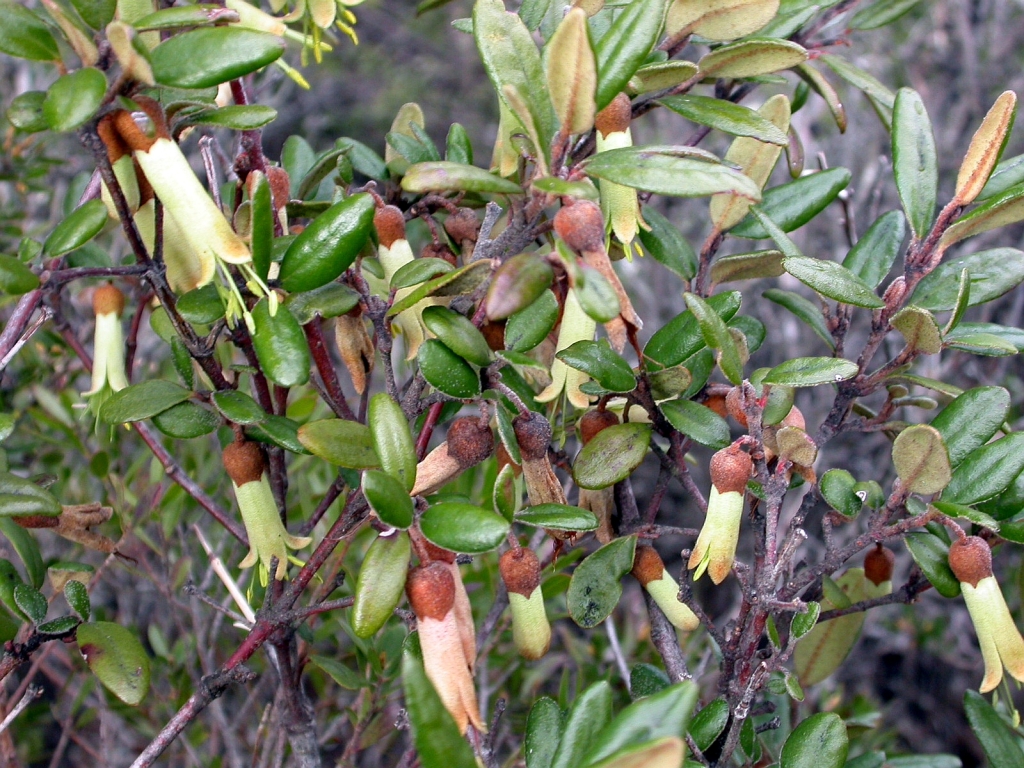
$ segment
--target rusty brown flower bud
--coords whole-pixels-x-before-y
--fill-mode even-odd
[[[499,560],[500,573],[508,591],[529,598],[541,583],[541,568],[539,560],[534,552],[527,547],[506,551]]]
[[[480,463],[490,456],[494,450],[494,441],[493,434],[489,426],[482,424],[479,417],[464,417],[455,420],[450,426],[447,434],[448,454],[458,462],[464,469]]]
[[[731,492],[744,493],[753,468],[752,458],[735,443],[715,453],[710,462],[710,472],[712,483],[720,494]]]
[[[632,574],[645,587],[650,583],[661,579],[665,571],[664,564],[660,556],[652,546],[636,546]]]
[[[619,93],[611,102],[611,103],[596,115],[595,124],[598,131],[604,136],[614,132],[622,132],[629,128],[632,117],[630,100],[627,94]]]
[[[418,619],[428,618],[442,621],[453,609],[455,597],[455,586],[452,574],[444,563],[436,561],[410,570],[406,585],[406,591],[409,602]]]
[[[556,234],[573,250],[581,253],[596,251],[604,251],[605,233],[605,226],[600,207],[594,202],[583,200],[561,208],[555,216],[553,223]]]
[[[543,416],[535,411],[528,414],[521,414],[514,419],[513,426],[517,441],[524,461],[534,461],[546,458],[547,452],[552,436],[551,423]]]
[[[969,536],[964,539],[956,541],[950,546],[949,555],[949,565],[957,579],[963,583],[967,583],[976,588],[981,580],[993,575],[991,549],[985,540],[976,536]]]
[[[475,242],[480,228],[480,223],[474,211],[469,208],[461,207],[448,216],[444,223],[445,230],[454,241],[460,245],[466,241]]]
[[[584,445],[588,444],[600,432],[609,427],[619,424],[619,420],[617,415],[611,411],[595,409],[587,412],[582,416],[577,424],[577,433],[581,441]]]
[[[895,556],[893,551],[885,547],[880,542],[865,556],[864,567],[865,577],[877,586],[892,579]]]
[[[112,313],[118,317],[122,316],[125,305],[125,298],[123,293],[117,288],[110,284],[105,284],[97,288],[93,297],[93,308],[96,315],[107,314]]]

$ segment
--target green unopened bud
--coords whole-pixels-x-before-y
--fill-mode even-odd
[[[719,584],[729,575],[734,560],[743,508],[744,493],[752,468],[752,459],[734,442],[728,447],[717,452],[711,462],[712,487],[709,495],[706,519],[688,562],[688,569],[695,570],[694,579],[699,579],[706,570],[714,583]]]
[[[91,386],[84,396],[94,396],[104,391],[115,392],[128,386],[125,364],[124,340],[121,319],[125,303],[124,295],[115,286],[107,284],[96,289],[93,300],[95,317],[94,347]]]
[[[498,563],[502,578],[508,591],[513,624],[513,641],[520,655],[531,660],[541,658],[549,649],[551,638],[551,628],[546,614],[543,595],[540,585],[541,567],[536,554],[530,549],[521,548],[505,552]]]
[[[664,567],[663,561],[653,547],[641,546],[636,549],[632,573],[647,591],[673,625],[688,632],[695,630],[699,625],[699,619],[690,608],[678,600],[679,586]]]

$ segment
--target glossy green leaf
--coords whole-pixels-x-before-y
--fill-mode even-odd
[[[386,393],[381,392],[373,396],[370,400],[367,416],[367,420],[375,453],[379,457],[381,468],[404,486],[407,493],[414,487],[417,473],[417,456],[415,445],[409,425],[401,406]]]
[[[117,4],[116,0],[71,0],[71,4],[85,23],[97,30],[103,29],[114,17]]]
[[[644,249],[655,260],[685,280],[691,280],[697,272],[697,259],[695,251],[679,230],[664,216],[648,204],[643,210],[643,216],[650,229],[639,228],[639,237]]]
[[[595,46],[598,74],[598,82],[595,96],[597,109],[602,110],[625,88],[630,79],[644,62],[657,41],[663,22],[667,5],[666,0],[638,0],[627,4]]]
[[[371,685],[370,681],[349,667],[335,659],[310,653],[309,659],[311,663],[325,672],[333,681],[346,690],[357,690]]]
[[[898,192],[912,230],[918,238],[923,238],[930,229],[935,212],[938,174],[935,143],[929,118],[920,95],[909,88],[902,88],[897,94],[894,105],[892,135],[893,169]]]
[[[843,266],[855,274],[871,287],[876,288],[888,274],[899,252],[906,235],[906,220],[901,211],[889,211],[877,219],[851,249],[843,262]]]
[[[1018,742],[1017,734],[982,695],[972,690],[966,690],[964,696],[964,711],[972,729],[984,751],[990,768],[1014,768],[1024,764],[1024,754]]]
[[[686,148],[662,147],[629,147],[599,152],[584,162],[583,167],[588,175],[637,189],[669,196],[686,197],[701,197],[723,192],[733,193],[755,201],[762,199],[760,189],[745,175],[725,165],[682,153]]]
[[[282,387],[292,387],[304,384],[308,381],[312,362],[308,344],[303,330],[287,307],[279,307],[274,315],[270,314],[268,299],[261,299],[251,311],[256,328],[252,338],[254,350],[264,373],[274,383]]]
[[[691,311],[686,310],[675,317],[654,333],[644,349],[644,356],[666,368],[676,367],[705,347],[704,337],[697,319]],[[718,314],[723,321],[728,322],[739,310],[743,297],[738,291],[728,291],[709,297],[705,303]]]
[[[107,209],[101,200],[91,200],[77,208],[54,228],[43,244],[43,253],[47,256],[61,256],[84,245],[97,235],[107,222]]]
[[[518,352],[526,352],[536,347],[550,334],[558,320],[560,308],[557,299],[550,290],[545,290],[533,303],[509,317],[505,326],[504,336],[506,349]]]
[[[471,292],[490,276],[490,267],[489,260],[478,260],[453,271],[442,275],[418,286],[401,300],[395,301],[388,311],[388,316],[394,316],[408,309],[413,307],[425,298],[432,296],[453,296],[466,294]]]
[[[266,175],[258,171],[252,171],[247,181],[250,198],[250,246],[253,268],[263,281],[267,279],[272,258],[275,214],[273,209],[272,192]]]
[[[807,62],[796,67],[796,72],[825,102],[840,132],[845,133],[847,125],[847,115],[843,101],[833,86],[824,75]]]
[[[990,515],[972,507],[952,502],[937,501],[931,506],[951,518],[959,518],[967,520],[974,524],[988,529],[995,533],[999,533],[1001,527],[999,521]]]
[[[459,356],[478,366],[484,367],[491,362],[492,354],[486,340],[478,328],[466,317],[444,306],[429,306],[422,311],[422,318],[425,325],[442,343]]]
[[[381,463],[374,449],[370,428],[357,422],[338,419],[327,419],[310,422],[301,426],[298,431],[298,440],[311,453],[333,464],[352,469],[364,469],[380,467]]]
[[[850,182],[851,174],[846,168],[832,168],[803,176],[791,182],[766,190],[759,208],[785,232],[790,232],[804,225],[827,207]],[[753,215],[749,215],[729,232],[734,235],[752,239],[765,239],[769,235]]]
[[[738,384],[742,381],[743,362],[735,341],[721,317],[714,309],[710,303],[691,293],[686,292],[684,296],[687,306],[697,319],[706,345],[718,350],[717,362],[723,373],[733,384]]]
[[[611,719],[612,695],[611,686],[605,681],[600,681],[591,685],[578,695],[568,712],[562,732],[562,737],[551,763],[551,768],[575,768],[581,764],[581,759]]]
[[[996,166],[978,197],[975,201],[980,202],[1002,194],[1012,187],[1024,182],[1024,155],[1018,155],[1003,160]]]
[[[812,715],[800,723],[787,738],[781,752],[779,768],[842,768],[846,760],[849,744],[845,723],[836,713],[823,713]]]
[[[951,465],[956,468],[970,453],[988,443],[1008,417],[1010,405],[1009,391],[1001,387],[990,386],[973,388],[964,392],[947,405],[932,421],[932,426],[940,433],[947,448]]]
[[[404,486],[389,474],[379,470],[367,470],[363,475],[361,488],[370,507],[382,522],[395,528],[406,529],[412,525],[414,512],[412,500]]]
[[[153,379],[138,384],[132,385],[113,394],[100,408],[100,419],[109,424],[116,424],[140,421],[150,418],[171,407],[188,399],[192,395],[190,391],[178,385],[168,381]]]
[[[666,418],[675,428],[698,443],[717,450],[727,447],[731,441],[728,423],[723,418],[706,406],[688,399],[677,399],[661,403],[659,407]]]
[[[446,148],[445,159],[454,162],[472,165],[473,161],[473,151],[470,139],[465,127],[458,123],[453,123],[450,127],[446,139]]]
[[[46,570],[38,544],[34,536],[27,530],[8,517],[0,517],[0,531],[6,538],[22,562],[31,585],[37,589],[41,588],[45,580]]]
[[[959,291],[959,279],[964,268],[970,272],[970,306],[976,306],[998,298],[1024,281],[1024,252],[1010,248],[998,248],[974,253],[942,264],[919,283],[911,299],[913,303],[932,311],[943,311],[952,309],[956,304]]]
[[[390,286],[396,290],[417,285],[436,277],[452,271],[455,267],[446,260],[439,258],[425,257],[427,258],[417,258],[396,270],[391,279]]]
[[[1005,490],[1024,470],[1024,433],[1013,433],[979,448],[967,455],[954,471],[951,479],[942,496],[942,500],[967,505],[991,498]]]
[[[569,614],[577,624],[585,629],[593,628],[606,619],[617,605],[622,593],[621,578],[632,569],[636,543],[636,536],[615,539],[602,547],[582,561],[573,572],[567,594]],[[583,750],[589,749],[592,742],[583,745]]]
[[[960,583],[951,570],[948,563],[949,545],[940,538],[929,532],[911,532],[906,535],[904,541],[915,562],[939,594],[947,598],[959,597],[961,591]]]
[[[747,253],[735,254],[717,259],[711,269],[711,281],[716,284],[751,279],[757,279],[769,277],[778,277],[784,273],[782,252],[775,250],[764,250]]]
[[[0,52],[14,57],[38,61],[54,61],[60,59],[60,52],[56,42],[48,27],[39,16],[18,2],[4,0],[0,5]]]
[[[587,373],[603,388],[611,392],[622,393],[629,392],[636,388],[636,377],[627,362],[613,350],[605,338],[598,341],[580,341],[557,353],[556,357],[564,362],[570,367]]]
[[[1017,223],[1024,219],[1024,183],[1012,187],[999,195],[989,199],[960,219],[943,233],[938,246],[939,250],[944,250],[955,243],[992,230]]]
[[[263,105],[254,104],[250,105],[233,105],[205,111],[189,116],[187,123],[191,125],[200,125],[226,128],[239,131],[250,130],[255,130],[264,126],[276,119],[278,113],[276,109]]]
[[[101,104],[106,93],[107,85],[106,76],[99,70],[92,67],[86,67],[60,77],[50,86],[42,106],[43,115],[52,131],[67,132],[79,127],[95,114]]]
[[[607,278],[597,270],[590,267],[582,267],[580,271],[582,279],[577,281],[575,294],[580,306],[587,315],[598,323],[607,323],[620,314],[620,303],[616,292]]]
[[[791,625],[791,633],[794,638],[799,639],[805,636],[815,627],[818,617],[821,612],[821,605],[817,602],[812,601],[807,604],[807,611],[803,613],[798,613],[794,615]]]
[[[371,543],[360,566],[355,589],[352,610],[352,627],[357,637],[368,638],[375,634],[391,617],[403,594],[412,550],[409,535],[403,531],[388,535],[380,535]]]
[[[954,329],[946,333],[945,338],[946,345],[951,347],[979,353],[978,347],[972,346],[983,340],[989,348],[997,341],[1001,349],[1010,354],[1024,350],[1024,330],[1016,327],[1004,326],[992,323],[961,323]]]
[[[402,189],[407,192],[417,194],[429,192],[472,192],[486,194],[501,194],[512,195],[522,193],[522,188],[517,184],[478,167],[447,161],[433,161],[431,162],[420,162],[409,166],[402,179]]]
[[[531,186],[535,189],[548,194],[579,199],[599,201],[599,190],[590,180],[571,181],[551,176],[532,179]]]
[[[253,398],[241,392],[233,390],[226,390],[213,393],[211,400],[213,404],[226,419],[232,422],[243,425],[259,424],[266,419],[267,414]]]
[[[849,305],[875,309],[883,307],[884,303],[875,293],[871,287],[852,272],[839,264],[827,260],[802,257],[791,257],[784,259],[783,264],[787,272],[821,295]]]
[[[695,123],[719,130],[730,135],[751,137],[763,142],[783,146],[788,144],[787,134],[772,122],[754,110],[722,99],[691,94],[671,96],[658,100],[663,106]]]
[[[361,193],[349,197],[333,205],[313,221],[291,244],[282,259],[279,280],[282,287],[289,292],[309,291],[333,281],[351,265],[367,240],[372,226],[374,207],[373,198],[367,194]]]
[[[90,622],[81,625],[77,631],[78,646],[90,669],[105,687],[126,704],[133,706],[140,704],[149,689],[150,671],[149,658],[135,634],[127,628],[110,622]]]
[[[532,253],[524,253],[513,257],[504,263],[496,272],[487,293],[486,309],[489,320],[498,320],[509,317],[516,313],[524,311],[546,292],[554,278],[554,271],[547,261]]]
[[[171,437],[182,439],[190,439],[210,434],[222,423],[217,415],[195,403],[186,401],[173,406],[154,416],[153,423],[162,433]]]
[[[0,255],[0,290],[11,295],[20,295],[33,290],[38,287],[40,282],[38,276],[20,261],[12,256]]]
[[[581,451],[577,457],[573,467],[573,476],[579,488],[599,489],[611,486],[629,476],[642,462],[647,452],[651,437],[651,426],[646,424],[628,423],[611,426],[598,433]]]
[[[846,517],[851,518],[857,516],[864,505],[864,501],[857,496],[855,488],[856,482],[855,478],[845,469],[830,469],[823,474],[819,480],[819,489],[822,496],[829,505]]]
[[[44,635],[58,636],[62,635],[66,636],[78,627],[82,622],[77,617],[69,616],[63,616],[44,623],[40,624],[36,628],[39,634]]]
[[[562,711],[555,700],[546,696],[537,699],[531,707],[527,720],[523,750],[526,768],[551,768],[561,738],[562,724]]]
[[[70,607],[84,620],[88,620],[91,612],[91,604],[88,592],[86,586],[79,581],[71,578],[65,585],[63,589],[64,596]]]
[[[817,336],[823,340],[830,348],[834,348],[834,342],[822,315],[820,307],[799,294],[774,288],[764,292],[763,296],[788,310],[813,330]]]
[[[36,588],[23,583],[14,585],[13,598],[16,605],[33,623],[38,625],[44,621],[48,608],[47,600]]]
[[[209,3],[164,8],[135,19],[130,18],[124,19],[125,13],[120,14],[124,20],[129,21],[136,30],[173,30],[197,26],[207,26],[212,25],[211,12],[218,8]],[[134,5],[154,7],[154,3],[141,2]]]
[[[629,684],[630,696],[634,701],[654,694],[664,689],[670,685],[670,681],[667,675],[660,669],[652,664],[637,663],[630,670],[630,679]]]
[[[173,36],[151,51],[150,60],[155,79],[159,84],[182,88],[207,88],[247,75],[273,62],[284,53],[283,39],[271,34],[236,26],[220,26],[197,29]]]
[[[724,731],[729,719],[729,704],[724,698],[717,698],[710,702],[693,716],[689,728],[689,734],[693,739],[698,748],[705,752],[713,744]]]
[[[589,531],[598,528],[598,522],[593,513],[573,506],[552,503],[530,506],[515,515],[515,522],[534,527],[540,527],[554,530],[571,531]]]
[[[43,112],[43,106],[47,93],[43,91],[27,91],[18,95],[11,101],[6,113],[7,120],[16,128],[27,133],[34,133],[48,130],[49,126]]]
[[[446,395],[460,399],[471,399],[481,392],[479,376],[465,360],[440,341],[436,339],[429,339],[421,344],[417,356],[421,372],[428,383]]]
[[[794,358],[775,367],[764,377],[763,382],[767,384],[779,384],[795,387],[804,387],[844,381],[856,375],[858,371],[857,365],[849,360],[824,357]]]
[[[14,565],[5,559],[0,559],[0,600],[16,618],[19,625],[22,620],[28,620],[28,618],[18,606],[14,599],[14,590],[17,585],[24,583]],[[8,525],[18,529],[27,535],[27,531],[11,521],[7,521]],[[0,520],[0,532],[6,533],[6,528]],[[0,610],[0,616],[6,617],[6,612]],[[16,626],[15,633],[21,628]]]
[[[186,321],[196,324],[212,324],[224,316],[225,311],[224,304],[214,284],[209,285],[186,292],[177,299],[176,308]]]
[[[460,733],[458,727],[446,708],[424,670],[418,634],[410,634],[403,647],[401,673],[405,704],[409,717],[414,745],[421,764],[423,768],[476,768],[477,764],[472,748]]]
[[[298,433],[299,425],[294,421],[285,417],[276,415],[268,415],[262,423],[251,425],[247,431],[249,436],[259,441],[276,446],[296,454],[305,454],[309,453],[299,439]]]
[[[907,13],[918,4],[921,0],[881,0],[861,9],[855,13],[849,23],[852,29],[864,30],[875,29],[890,24]]]
[[[344,284],[333,282],[313,290],[291,295],[286,303],[287,308],[296,318],[302,326],[319,318],[333,318],[346,314],[358,305],[360,298],[358,293]]]
[[[470,554],[480,554],[493,550],[505,540],[510,527],[506,520],[492,511],[461,502],[444,502],[430,506],[420,519],[419,524],[424,537],[437,546],[455,552]]]

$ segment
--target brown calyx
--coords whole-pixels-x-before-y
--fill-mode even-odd
[[[284,168],[277,166],[267,168],[267,179],[271,189],[272,199],[274,210],[279,210],[287,205],[290,198],[290,179],[288,173]]]
[[[139,151],[146,152],[154,145],[157,139],[147,135],[137,124],[131,113],[126,110],[118,110],[110,114],[113,125],[125,145],[132,151]]]
[[[130,154],[131,150],[122,138],[116,127],[113,114],[108,114],[99,120],[96,127],[97,133],[105,147],[109,161],[112,165],[125,155]]]
[[[726,399],[726,395],[719,393],[711,393],[704,402],[704,405],[721,417],[726,418],[728,414]]]
[[[734,386],[727,394],[725,398],[725,405],[728,415],[744,429],[748,429],[748,421],[743,406],[742,386]]]
[[[140,207],[150,200],[154,199],[156,196],[151,184],[136,159],[133,164],[139,191],[139,203]]]
[[[976,536],[969,536],[961,540],[956,541],[951,545],[948,558],[950,567],[958,580],[963,583],[968,583],[975,588],[982,579],[993,576],[991,550],[986,540]]]
[[[660,556],[652,546],[637,546],[635,553],[632,574],[644,587],[652,581],[657,581],[661,579],[665,571],[664,564]]]
[[[391,205],[387,205],[377,209],[374,215],[374,224],[381,245],[386,248],[390,248],[395,241],[406,238],[404,215],[398,207]]]
[[[752,458],[735,443],[715,453],[710,461],[710,473],[712,482],[719,493],[734,492],[744,493],[753,468]]]
[[[517,441],[524,461],[536,461],[546,458],[548,448],[552,438],[552,431],[550,423],[544,416],[534,412],[527,414],[521,414],[513,419],[513,426]]]
[[[620,92],[609,105],[596,114],[595,126],[602,136],[606,137],[612,132],[623,132],[629,128],[632,117],[630,99],[626,94]]]
[[[801,411],[794,405],[786,416],[782,420],[780,426],[796,427],[802,430],[806,430],[806,424],[805,419]]]
[[[489,426],[481,423],[480,417],[464,417],[455,420],[450,426],[447,434],[448,454],[457,461],[462,468],[466,469],[480,463],[490,456],[494,450],[494,441],[493,434]]]
[[[582,253],[594,251],[604,251],[605,233],[605,226],[600,206],[592,201],[582,200],[561,208],[555,216],[553,222],[555,232],[572,250]]]
[[[453,266],[457,265],[457,260],[456,256],[446,243],[432,242],[426,245],[421,251],[420,258],[438,258],[448,262]]]
[[[235,485],[240,487],[249,482],[260,480],[265,470],[265,461],[259,445],[254,441],[233,442],[223,450],[222,458],[226,471]]]
[[[499,561],[499,570],[508,591],[529,598],[539,586],[541,579],[541,568],[539,560],[534,552],[526,547],[507,551],[502,555]]]
[[[455,242],[461,244],[467,241],[475,242],[480,228],[480,223],[474,211],[466,207],[460,207],[445,220],[444,225],[445,230]]]
[[[406,582],[406,594],[412,608],[418,619],[429,618],[441,621],[453,610],[455,595],[455,584],[453,576],[445,564],[438,562],[432,562],[426,565],[411,569]]]
[[[887,581],[891,581],[894,567],[895,555],[893,551],[885,547],[879,542],[874,549],[866,555],[864,563],[865,577],[877,586]]]
[[[97,288],[93,297],[93,307],[95,315],[114,313],[117,317],[121,317],[123,313],[125,305],[125,298],[123,293],[112,284],[106,284]]]
[[[451,564],[455,562],[456,557],[455,553],[438,546],[425,539],[421,539],[418,545],[421,549],[421,558],[426,563],[436,561]]]
[[[609,427],[617,425],[619,422],[618,416],[613,412],[606,410],[599,410],[595,409],[587,412],[582,416],[577,424],[577,432],[583,445],[587,444],[600,432]]]

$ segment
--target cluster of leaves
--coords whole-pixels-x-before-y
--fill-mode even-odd
[[[960,388],[911,372],[919,358],[949,351],[1008,357],[1024,348],[1020,329],[969,320],[972,308],[994,301],[1024,281],[1024,253],[1011,247],[968,253],[964,240],[1024,220],[1024,161],[1000,158],[1017,106],[1011,91],[998,98],[967,148],[952,199],[937,210],[938,167],[930,119],[916,91],[893,91],[826,48],[822,30],[838,23],[846,36],[896,21],[914,2],[839,3],[766,0],[633,0],[627,4],[527,2],[511,14],[500,0],[479,0],[455,29],[472,35],[499,103],[500,121],[489,169],[474,164],[474,145],[458,123],[437,147],[416,104],[400,109],[381,154],[348,136],[320,154],[294,136],[276,164],[264,155],[259,131],[277,112],[249,102],[248,76],[284,59],[288,37],[320,57],[351,24],[343,5],[311,1],[278,18],[239,0],[218,5],[42,0],[40,8],[0,2],[0,50],[58,73],[50,88],[18,95],[6,115],[18,133],[75,132],[97,163],[96,182],[41,242],[26,236],[0,262],[0,289],[19,299],[0,340],[4,365],[51,316],[65,343],[60,354],[96,368],[90,406],[103,428],[129,424],[181,489],[163,533],[176,535],[186,493],[208,514],[199,528],[221,546],[247,544],[259,576],[243,596],[216,560],[248,635],[136,760],[149,766],[264,646],[275,662],[293,755],[316,766],[316,724],[301,680],[306,659],[345,689],[381,685],[354,720],[350,758],[401,686],[415,752],[424,766],[488,764],[520,752],[530,768],[699,763],[863,768],[902,763],[877,750],[849,757],[847,726],[835,712],[784,723],[774,709],[832,673],[851,651],[868,607],[911,601],[931,585],[947,599],[962,593],[948,553],[967,527],[993,544],[1024,543],[1024,455],[1002,387]],[[46,532],[117,558],[128,545],[92,531],[112,516],[68,476],[48,490],[5,456],[0,485],[0,529],[23,567],[0,560],[4,677],[53,639],[73,640],[100,681],[124,704],[139,705],[149,689],[150,659],[132,630],[90,617],[91,565],[43,560],[38,539]],[[646,589],[651,661],[631,668],[628,705],[613,717],[615,695],[607,679],[532,701],[525,725],[485,730],[475,695],[460,689],[510,609],[516,648],[531,659],[548,651],[547,611],[565,613],[596,649],[595,626],[614,621],[630,571]],[[836,79],[862,92],[892,136],[893,181],[904,209],[883,213],[838,261],[807,257],[790,234],[828,211],[852,179],[847,168],[808,170],[790,114],[820,97],[842,132],[847,122]],[[816,297],[772,286],[763,295],[790,312],[822,342],[821,354],[754,369],[749,362],[763,345],[783,347],[724,285],[787,274]],[[683,282],[685,308],[640,344],[642,322],[612,262],[641,252]],[[116,282],[132,311],[127,372],[120,329],[122,310],[99,305],[92,357],[59,300],[96,277]],[[858,479],[825,449],[836,435],[858,432],[892,436],[892,471]],[[1011,720],[972,692],[964,707],[994,766],[1024,762]],[[696,251],[654,204],[659,196],[710,198],[706,241]],[[661,107],[698,126],[687,142],[633,147],[630,123]],[[229,169],[204,142],[208,193],[177,149],[192,133],[237,131],[237,153]],[[679,580],[639,567],[658,537],[683,534],[693,549]],[[743,595],[736,611],[712,617],[692,590],[703,571]],[[660,501],[674,481],[708,514],[701,538]],[[545,568],[525,587],[497,569],[497,549],[518,558],[528,542]],[[145,313],[162,345],[145,353],[174,367],[167,379],[132,361]],[[718,690],[691,675],[676,627],[695,656],[716,649]],[[916,565],[897,590],[881,543],[903,540]],[[794,403],[800,388],[832,398],[822,423],[810,426]],[[417,601],[413,578],[446,573],[443,607]],[[656,491],[641,505],[631,482],[646,460],[660,469]],[[809,516],[821,517],[823,554],[812,563],[802,549]],[[75,614],[47,620],[46,574]],[[723,158],[695,146],[712,130],[735,138]],[[293,549],[307,544],[283,526],[311,535],[313,549],[282,584]],[[707,499],[689,467],[715,450]],[[774,247],[722,255],[723,245],[762,239]],[[239,468],[225,450],[254,444],[256,460]],[[742,456],[740,476],[716,474],[716,462]],[[790,179],[767,186],[784,151]],[[223,451],[231,484],[209,476]],[[876,562],[838,572],[875,545]],[[148,637],[166,659],[189,651]],[[735,561],[737,536],[750,543],[751,561]],[[910,424],[941,400],[946,406],[927,424]],[[756,111],[739,103],[755,93],[771,94]],[[802,493],[796,513],[783,520],[783,502]],[[62,425],[84,455],[90,438]],[[448,439],[427,453],[435,430],[446,424]],[[907,764],[956,765],[942,754]],[[421,629],[406,639],[396,613]],[[145,179],[157,194],[146,215]],[[135,441],[118,433],[113,454]],[[529,676],[527,662],[500,661]],[[399,608],[407,583],[412,614]],[[6,416],[4,440],[18,431]]]

